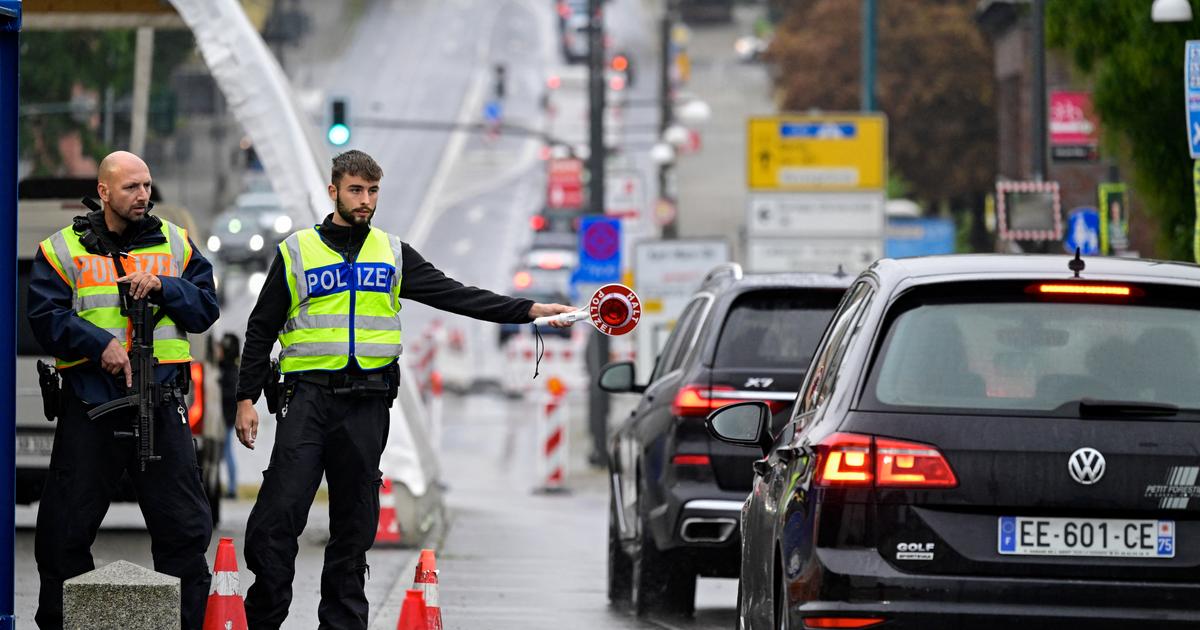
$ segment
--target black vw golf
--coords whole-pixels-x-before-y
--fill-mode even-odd
[[[739,621],[741,628],[1125,628],[1200,627],[1200,267],[1152,261],[1035,256],[949,256],[879,261],[859,277],[840,304],[817,349],[788,424],[775,436],[769,430],[770,410],[760,402],[739,403],[711,413],[707,428],[720,440],[762,448],[751,493],[743,507]]]

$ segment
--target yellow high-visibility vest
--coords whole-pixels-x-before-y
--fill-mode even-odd
[[[126,348],[130,348],[132,324],[128,318],[121,315],[116,269],[111,257],[88,252],[72,227],[68,226],[41,242],[40,249],[51,266],[72,289],[74,310],[81,318],[111,334]],[[164,243],[131,251],[121,262],[127,274],[141,269],[160,276],[178,277],[186,267],[193,252],[185,230],[166,221],[162,221],[161,229],[166,239]],[[165,316],[155,325],[153,345],[154,355],[162,364],[191,362],[190,346],[186,333],[176,325],[169,316]],[[69,360],[56,356],[56,367],[64,369],[85,363],[88,359]],[[151,311],[157,314],[159,307],[155,306]]]
[[[317,370],[336,371],[345,368],[352,357],[362,370],[382,369],[395,361],[402,351],[399,295],[402,271],[402,247],[400,238],[372,227],[355,261],[349,262],[323,242],[315,228],[309,228],[295,233],[279,245],[285,268],[291,301],[287,320],[279,337],[281,346],[280,369],[283,373]]]

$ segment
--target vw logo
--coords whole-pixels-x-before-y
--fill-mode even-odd
[[[1084,485],[1091,485],[1096,483],[1103,477],[1106,467],[1106,463],[1102,454],[1094,448],[1084,447],[1073,452],[1069,458],[1068,466],[1071,477],[1077,482]]]

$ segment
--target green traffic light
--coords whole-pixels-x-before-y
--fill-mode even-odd
[[[341,146],[347,144],[351,135],[349,127],[344,124],[338,123],[330,126],[327,133],[327,137],[330,143],[336,146]]]

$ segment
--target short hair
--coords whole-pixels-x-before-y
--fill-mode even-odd
[[[359,177],[371,182],[377,182],[381,180],[383,175],[381,168],[371,156],[359,150],[350,150],[334,156],[332,163],[331,182],[336,188],[345,174]]]

